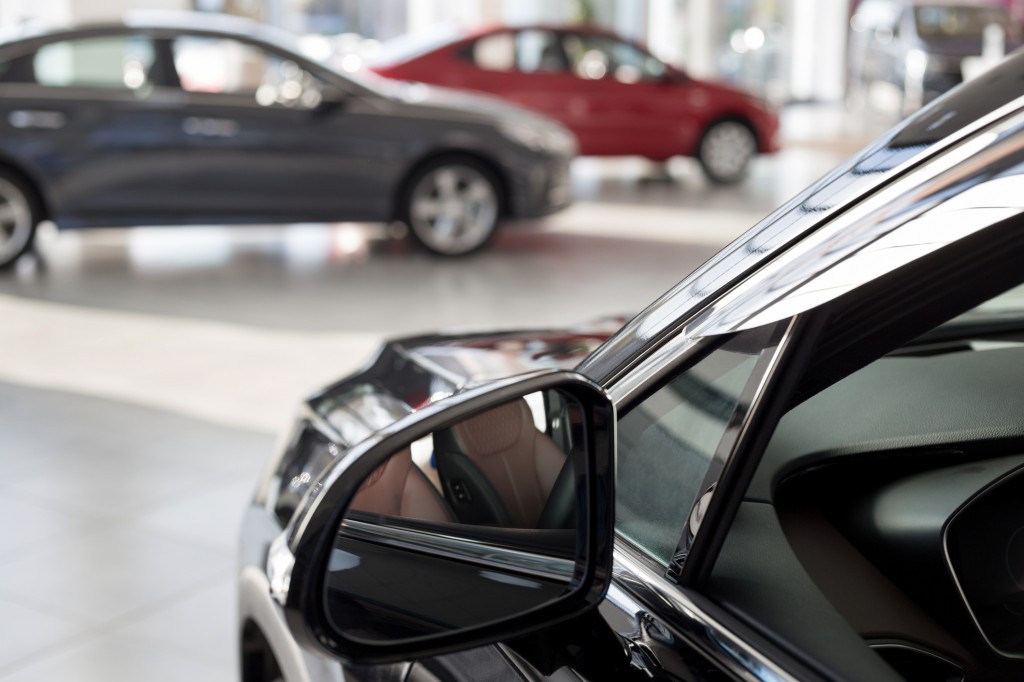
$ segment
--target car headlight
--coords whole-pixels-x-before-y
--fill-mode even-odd
[[[568,130],[558,125],[520,122],[503,122],[500,127],[503,134],[513,141],[534,151],[566,155],[574,155],[578,149],[574,135]]]

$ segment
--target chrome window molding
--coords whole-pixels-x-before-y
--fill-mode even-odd
[[[650,386],[662,379],[674,368],[681,365],[696,354],[703,346],[700,339],[686,334],[680,333],[649,355],[638,365],[630,369],[629,372],[607,390],[615,405],[617,412],[621,412],[623,406],[633,401]]]
[[[371,523],[345,518],[339,530],[340,536],[463,562],[467,562],[497,571],[511,571],[521,574],[567,583],[571,580],[575,570],[574,560],[534,554],[524,551],[498,547],[486,543],[425,530],[413,530],[380,523]]]
[[[748,682],[796,682],[801,679],[812,679],[817,676],[807,670],[799,670],[797,663],[791,662],[796,674],[788,671],[740,636],[730,627],[699,604],[683,589],[647,567],[642,560],[635,558],[620,542],[616,541],[613,561],[614,587],[621,592],[614,593],[609,589],[609,600],[632,617],[646,612],[653,616],[674,635],[684,640],[711,658],[717,664]]]
[[[659,298],[629,322],[578,368],[584,373],[600,376],[607,386],[619,382],[645,356],[692,323],[694,317],[718,304],[722,294],[755,275],[759,268],[772,261],[800,239],[828,224],[864,197],[881,190],[956,146],[1024,109],[1024,99],[1022,95],[971,121],[937,141],[903,147],[893,146],[910,127],[927,123],[929,116],[938,118],[931,125],[942,125],[952,113],[941,108],[925,110],[909,119],[773,212]],[[701,330],[703,334],[724,333],[725,329],[714,331],[709,327]]]
[[[941,153],[835,219],[771,261],[706,308],[683,329],[685,334],[696,337],[723,334],[761,326],[817,307],[917,259],[1024,210],[1024,174],[1005,172],[1024,160],[1024,114],[1018,114]]]

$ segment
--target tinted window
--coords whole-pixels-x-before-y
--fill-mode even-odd
[[[565,71],[568,65],[557,35],[550,31],[525,30],[518,33],[516,40],[517,44],[516,65],[519,70],[525,72],[552,72]]]
[[[618,426],[616,529],[620,533],[666,565],[672,557],[692,506],[703,492],[702,485],[719,445],[740,405],[740,398],[754,371],[759,355],[727,344],[714,352],[647,398],[622,418]]]
[[[511,33],[500,33],[483,37],[474,44],[472,52],[473,61],[479,68],[487,70],[504,71],[512,70],[515,65],[515,39]]]
[[[651,80],[661,79],[665,72],[664,64],[632,44],[605,36],[581,34],[565,34],[564,45],[570,68],[578,77],[590,80],[595,80],[608,77],[622,82],[631,83],[646,79]]]
[[[183,89],[190,92],[228,94],[249,96],[262,105],[268,106],[276,104],[288,106],[313,107],[321,101],[321,88],[318,81],[295,62],[242,41],[228,39],[194,36],[183,36],[174,41],[174,63]]]
[[[117,89],[137,89],[147,85],[149,72],[155,59],[153,45],[149,39],[139,36],[110,36],[63,41],[43,46],[34,54],[33,65],[36,81],[41,85],[58,87],[83,86]]]

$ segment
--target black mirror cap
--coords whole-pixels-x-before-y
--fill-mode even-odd
[[[481,646],[525,635],[581,615],[599,605],[611,581],[614,531],[614,458],[616,417],[613,403],[601,387],[578,373],[558,369],[502,380],[447,398],[399,421],[344,455],[318,479],[286,532],[294,558],[284,608],[288,628],[301,645],[345,662],[364,664],[400,662]],[[586,413],[588,440],[585,471],[578,478],[586,493],[586,520],[581,523],[576,573],[570,590],[555,600],[527,612],[465,630],[387,644],[370,644],[349,639],[331,625],[324,598],[326,566],[337,528],[360,484],[374,469],[402,447],[458,421],[527,394],[554,388],[578,398]]]

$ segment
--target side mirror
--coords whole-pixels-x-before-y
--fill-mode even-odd
[[[271,548],[268,565],[274,597],[283,605],[292,634],[303,644],[354,663],[380,663],[407,660],[491,643],[526,634],[580,614],[597,605],[610,581],[614,518],[614,406],[600,387],[573,372],[553,371],[510,379],[448,398],[396,422],[389,429],[342,454],[309,491],[291,525]]]

